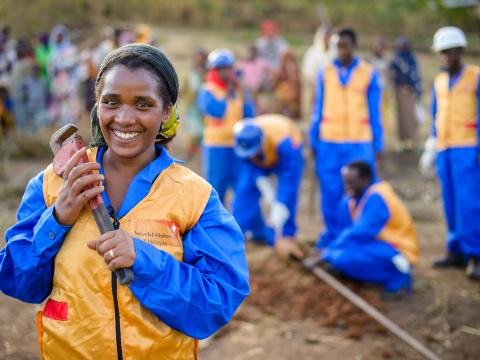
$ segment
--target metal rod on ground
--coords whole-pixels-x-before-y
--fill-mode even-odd
[[[388,330],[414,349],[415,350],[429,360],[440,360],[440,358],[425,346],[410,335],[376,309],[369,304],[363,299],[335,278],[320,267],[316,267],[312,271],[315,276],[322,280],[346,298],[352,303],[369,315]]]

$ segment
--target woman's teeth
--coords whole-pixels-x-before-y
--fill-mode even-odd
[[[126,139],[126,140],[134,138],[140,134],[142,132],[122,132],[117,130],[113,130],[113,133],[117,136],[122,139]]]

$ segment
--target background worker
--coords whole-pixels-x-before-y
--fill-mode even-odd
[[[262,240],[275,247],[280,255],[285,258],[291,255],[302,258],[303,254],[295,240],[297,229],[296,223],[297,203],[303,167],[302,151],[303,147],[302,134],[293,121],[283,115],[261,115],[254,119],[242,121],[235,126],[235,151],[238,157],[243,160],[237,170],[240,175],[235,191],[233,206],[233,214],[245,234],[251,232],[253,240]],[[268,206],[270,213],[265,224],[260,205],[261,198]],[[270,174],[277,177],[277,189],[273,187],[269,178]]]
[[[342,173],[345,190],[345,195],[337,215],[339,219],[339,232],[337,237],[313,256],[306,260],[306,265],[312,267],[323,261],[330,265],[335,270],[353,279],[383,285],[386,292],[397,292],[403,289],[409,290],[411,286],[412,269],[418,258],[418,242],[412,219],[407,209],[387,182],[375,182],[373,169],[367,162],[352,162],[342,169]]]
[[[341,168],[352,161],[361,160],[368,162],[374,169],[375,157],[383,150],[383,144],[380,109],[381,95],[381,88],[379,84],[379,76],[372,66],[354,55],[357,43],[355,31],[349,29],[344,29],[338,33],[338,41],[337,45],[338,57],[317,74],[316,99],[313,106],[310,133],[310,142],[316,161],[316,172],[320,182],[321,190],[321,208],[326,229],[325,233],[321,236],[320,241],[324,246],[338,235],[337,210],[343,194],[343,188],[341,176]]]
[[[445,215],[448,229],[447,252],[446,257],[435,262],[434,266],[438,268],[451,267],[464,267],[466,259],[471,259],[467,271],[469,277],[480,281],[480,150],[479,133],[480,103],[479,67],[462,63],[463,52],[467,45],[466,36],[460,28],[450,26],[441,28],[436,32],[433,42],[433,51],[440,52],[444,65],[444,70],[435,77],[432,96],[433,136],[436,140],[437,170],[441,184]]]
[[[421,107],[422,85],[419,68],[410,40],[404,36],[401,36],[396,39],[395,46],[395,52],[390,64],[390,68],[393,88],[395,94],[396,106],[397,127],[399,143],[399,149],[402,151],[413,151],[416,147],[416,140],[419,122],[421,121],[419,107]]]
[[[249,117],[253,117],[255,112],[253,98],[240,86],[235,67],[235,56],[229,49],[217,49],[210,53],[207,60],[209,71],[205,82],[199,92],[197,103],[198,107],[203,114],[205,123],[203,142],[203,175],[213,186],[217,191],[222,202],[229,187],[234,185],[238,171],[235,166],[236,158],[233,147],[234,143],[233,128],[236,122]]]

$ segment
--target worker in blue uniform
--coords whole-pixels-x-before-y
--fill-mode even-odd
[[[326,246],[318,250],[305,261],[305,265],[311,268],[322,262],[327,264],[336,271],[356,280],[381,284],[387,293],[396,293],[402,290],[410,290],[411,286],[413,265],[418,261],[418,242],[412,219],[407,209],[387,182],[375,182],[373,170],[367,162],[353,162],[343,168],[342,172],[345,190],[345,195],[338,210],[339,232],[337,237]]]
[[[434,35],[433,49],[441,53],[445,68],[434,79],[432,102],[433,130],[432,136],[436,144],[436,162],[438,175],[441,183],[445,215],[448,228],[447,253],[445,257],[434,262],[436,268],[454,267],[464,268],[468,261],[467,274],[471,279],[480,280],[480,147],[480,130],[478,126],[480,115],[480,67],[462,63],[462,56],[467,43],[465,35],[461,29],[454,27],[443,27]]]
[[[197,104],[204,117],[205,124],[203,142],[203,175],[213,186],[217,191],[222,202],[229,187],[234,187],[237,173],[235,165],[236,157],[233,148],[234,143],[233,134],[233,128],[235,124],[245,118],[255,116],[254,100],[247,91],[241,87],[235,67],[235,56],[229,49],[216,49],[208,55],[208,64],[209,72],[197,98]]]
[[[316,88],[316,99],[313,106],[310,133],[310,142],[316,161],[315,166],[321,189],[321,207],[326,230],[319,240],[319,246],[327,244],[338,235],[337,211],[343,192],[341,173],[341,168],[350,162],[356,160],[362,160],[367,162],[374,168],[375,159],[383,149],[380,104],[381,106],[381,88],[379,84],[379,75],[373,67],[356,56],[354,52],[356,47],[356,33],[350,29],[344,29],[338,33],[338,57],[318,73]]]
[[[235,191],[233,206],[233,214],[243,231],[255,240],[262,240],[275,247],[279,255],[286,258],[291,255],[302,259],[303,254],[295,240],[297,229],[296,222],[297,204],[304,161],[302,155],[303,143],[302,134],[293,121],[283,115],[269,114],[242,121],[235,126],[235,151],[238,157],[242,160],[238,169],[239,177]],[[263,200],[270,209],[266,223],[263,217],[259,200]],[[276,176],[276,190],[272,184],[270,176]]]

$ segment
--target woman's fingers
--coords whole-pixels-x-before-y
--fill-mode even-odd
[[[115,237],[117,230],[113,231],[110,231],[105,233],[101,235],[95,240],[89,241],[87,244],[87,246],[93,250],[94,250],[98,251],[98,247],[105,242]]]
[[[104,180],[104,176],[101,174],[96,173],[98,174],[90,174],[82,176],[76,179],[71,186],[71,191],[76,195],[77,195],[84,190],[88,190],[89,188],[93,186],[98,185]]]
[[[99,185],[82,192],[77,196],[81,198],[79,200],[83,207],[87,202],[88,202],[96,198],[97,196],[103,192],[104,188],[103,186]]]
[[[77,165],[71,170],[69,174],[66,178],[69,185],[73,186],[74,182],[79,179],[79,178],[91,173],[100,168],[99,164],[95,162],[87,162],[89,163],[85,163]]]
[[[83,148],[79,150],[68,160],[63,173],[62,175],[64,179],[67,179],[72,169],[80,163],[81,159],[86,153],[87,150],[85,146]]]
[[[97,251],[100,255],[105,257],[105,254],[116,247],[118,244],[118,240],[114,237],[100,243],[99,241],[97,248]],[[113,258],[115,256],[110,256],[110,258]],[[111,252],[110,255],[112,255]],[[106,260],[108,260],[107,257]]]
[[[131,267],[135,260],[136,256],[132,238],[129,234],[122,230],[117,230],[109,232],[102,235],[96,240],[87,243],[87,246],[92,249],[97,251],[103,258],[110,270],[114,271],[118,269]]]

